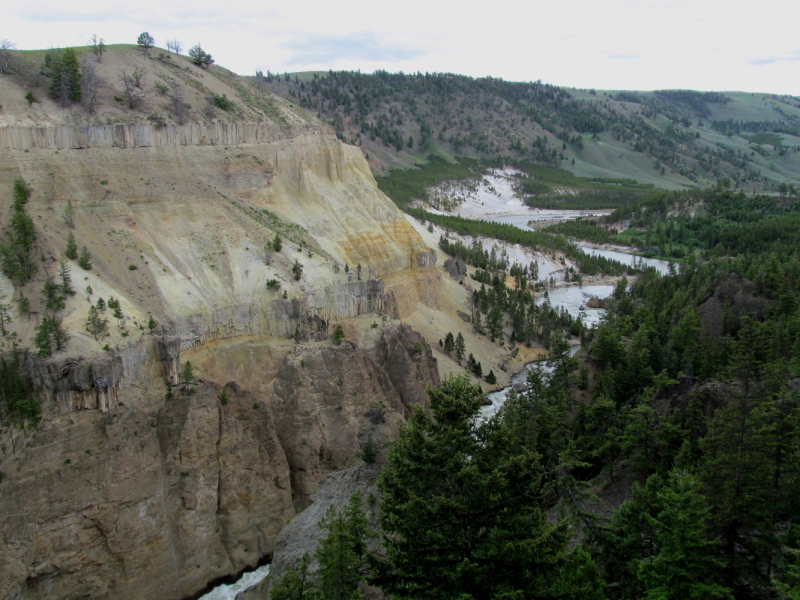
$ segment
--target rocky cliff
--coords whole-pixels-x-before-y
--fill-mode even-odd
[[[4,437],[0,487],[0,596],[13,598],[181,598],[191,596],[215,580],[253,566],[273,552],[276,536],[297,510],[312,503],[320,480],[328,473],[360,464],[360,449],[370,435],[380,447],[393,436],[409,405],[420,398],[426,385],[438,384],[438,371],[429,346],[406,326],[390,323],[359,347],[352,343],[306,342],[282,358],[270,390],[256,394],[231,381],[223,387],[200,381],[195,392],[178,391],[167,401],[159,378],[122,389],[111,411],[77,410],[47,417],[35,430]],[[92,373],[97,362],[84,367],[64,370],[54,380],[56,389],[75,381],[75,373]],[[401,374],[387,356],[417,368]],[[226,350],[216,350],[223,362]]]
[[[271,556],[278,533],[301,508],[313,502],[320,480],[329,473],[359,465],[361,447],[371,435],[380,446],[394,435],[412,403],[424,401],[424,386],[438,383],[438,367],[426,341],[393,319],[440,303],[436,257],[393,204],[379,191],[359,149],[341,143],[323,126],[310,121],[287,124],[189,124],[185,126],[48,124],[26,128],[23,120],[0,132],[0,223],[10,223],[12,181],[21,175],[34,191],[25,209],[35,224],[38,273],[23,286],[0,275],[0,287],[13,300],[9,332],[18,347],[32,349],[34,332],[45,310],[39,293],[46,280],[54,278],[70,232],[92,254],[91,270],[70,261],[75,293],[59,313],[69,337],[67,348],[43,359],[30,350],[20,352],[20,369],[43,410],[43,420],[34,427],[13,426],[0,406],[0,596],[12,598],[186,598]],[[111,321],[109,335],[96,341],[84,328],[90,302],[118,298],[124,318]],[[180,368],[189,359],[203,379],[192,393],[176,390],[167,401],[164,385],[177,385]],[[344,324],[350,341],[334,347],[328,340],[332,322]],[[382,324],[364,334],[351,323],[368,315]],[[21,293],[31,300],[31,315],[18,312]],[[68,202],[75,209],[72,227],[64,219]],[[12,344],[0,339],[0,350],[8,354]],[[272,248],[276,234],[283,240],[281,250]],[[298,277],[291,270],[297,262],[303,267]]]

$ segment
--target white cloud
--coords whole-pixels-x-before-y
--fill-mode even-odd
[[[186,48],[200,41],[220,64],[246,75],[258,67],[276,72],[318,69],[342,69],[456,72],[474,76],[490,75],[510,80],[541,80],[559,85],[604,89],[652,89],[675,88],[760,91],[800,95],[800,82],[796,70],[799,58],[790,3],[785,0],[762,0],[758,5],[743,0],[676,2],[660,0],[564,0],[560,2],[462,1],[457,4],[416,0],[382,4],[373,0],[315,0],[265,5],[242,0],[122,1],[73,0],[66,8],[62,0],[6,0],[0,37],[10,38],[21,49],[83,44],[95,32],[109,43],[133,43],[140,32],[148,30],[162,47],[167,38],[181,38]]]

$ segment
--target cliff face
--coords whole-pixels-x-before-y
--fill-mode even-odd
[[[0,426],[0,598],[184,598],[271,555],[278,531],[302,508],[313,501],[320,479],[330,472],[358,464],[360,449],[371,434],[379,445],[394,435],[412,403],[424,400],[424,386],[439,382],[436,362],[423,338],[392,322],[334,348],[328,340],[332,320],[344,324],[364,314],[406,316],[420,305],[437,306],[440,282],[434,266],[436,257],[397,209],[378,189],[359,150],[339,142],[321,127],[234,146],[203,144],[64,145],[28,144],[27,151],[0,149],[0,222],[9,223],[11,181],[21,174],[34,190],[25,210],[34,220],[41,265],[36,277],[20,289],[0,275],[0,287],[16,300],[20,291],[30,298],[34,315],[24,318],[13,303],[11,330],[22,347],[29,346],[43,308],[38,293],[47,278],[53,278],[69,232],[92,253],[91,271],[71,262],[75,294],[60,315],[70,337],[67,349],[45,359],[23,352],[20,366],[42,403],[44,419],[34,429]],[[125,319],[110,323],[110,336],[97,341],[84,330],[89,301],[119,299]],[[181,363],[190,359],[205,379],[194,394],[177,393],[165,401],[165,383],[177,384]],[[5,139],[73,139],[75,134],[39,132],[4,131]],[[68,199],[75,209],[74,230],[62,218]],[[181,130],[158,133],[165,140],[183,139]],[[284,248],[265,252],[277,233]],[[297,259],[304,267],[298,280],[290,272]],[[144,334],[150,317],[159,323],[152,333]],[[270,278],[281,283],[278,292],[265,286]],[[228,403],[219,400],[224,384]]]
[[[381,310],[390,314],[409,314],[420,300],[432,306],[438,302],[438,280],[433,269],[435,256],[397,209],[377,188],[359,150],[322,133],[248,146],[190,146],[124,149],[110,148],[56,151],[35,149],[30,152],[7,151],[0,167],[0,190],[10,192],[13,178],[21,174],[34,188],[26,210],[36,223],[39,249],[46,260],[26,292],[37,310],[38,290],[48,273],[53,276],[70,232],[91,252],[94,266],[89,272],[72,263],[73,279],[82,287],[89,284],[98,296],[119,298],[129,325],[146,321],[151,315],[172,334],[181,337],[183,349],[218,339],[247,335],[292,336],[297,327],[309,328],[309,319],[341,319]],[[80,296],[69,299],[64,324],[71,331],[83,332],[88,304]],[[14,319],[12,326],[27,343],[33,330],[25,319]],[[75,209],[75,229],[68,229],[62,215],[69,199]],[[277,233],[285,242],[280,252],[264,252]],[[10,200],[0,205],[0,222],[11,221]],[[266,288],[265,282],[275,278],[287,295]],[[296,259],[304,268],[298,281],[290,271]],[[1,282],[12,293],[16,291],[4,278]],[[112,333],[111,344],[124,341]],[[83,354],[97,345],[88,344]]]
[[[39,598],[91,597],[96,598],[178,598],[203,588],[209,580],[240,570],[271,551],[277,531],[294,515],[285,455],[277,440],[269,407],[262,403],[255,409],[251,396],[231,389],[227,406],[221,406],[213,389],[203,384],[193,396],[178,396],[151,412],[123,403],[110,414],[88,411],[46,421],[35,435],[16,440],[16,448],[8,450],[3,465],[0,561],[0,594],[4,597]]]
[[[404,422],[412,404],[422,403],[427,385],[439,385],[437,363],[426,341],[403,325],[385,328],[377,339],[373,339],[371,352],[366,353],[347,340],[339,347],[312,347],[298,349],[285,359],[274,382],[273,406],[279,438],[285,450],[292,474],[292,487],[295,503],[299,508],[306,508],[313,500],[321,478],[325,473],[351,467],[357,463],[362,450],[371,437],[378,448],[397,436],[399,425]]]
[[[122,389],[111,411],[82,410],[49,417],[33,432],[5,435],[0,488],[0,597],[55,598],[88,596],[94,598],[185,598],[203,589],[210,581],[236,573],[271,554],[279,531],[295,514],[295,506],[305,507],[314,499],[320,479],[327,473],[360,464],[359,453],[370,434],[379,447],[394,436],[408,405],[419,397],[426,385],[439,383],[436,362],[428,346],[405,326],[389,324],[361,349],[346,341],[339,347],[326,342],[307,342],[283,358],[271,391],[251,392],[230,381],[225,387],[227,401],[222,401],[221,387],[200,382],[195,393],[176,392],[171,400],[164,400],[163,384],[156,380]],[[383,347],[395,348],[391,355],[419,368],[402,377],[387,364]],[[219,348],[217,360],[224,361],[225,348]]]

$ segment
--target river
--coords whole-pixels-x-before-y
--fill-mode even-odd
[[[607,310],[599,308],[594,309],[586,307],[586,303],[591,297],[606,298],[612,294],[615,286],[611,285],[592,285],[590,286],[576,286],[562,287],[548,290],[546,298],[543,293],[535,298],[538,305],[549,301],[554,308],[562,307],[570,314],[575,317],[581,317],[585,325],[592,326],[598,325]],[[500,409],[505,402],[514,384],[526,382],[528,370],[532,363],[530,363],[519,373],[512,377],[511,386],[487,395],[492,404],[481,407],[481,420],[487,420],[493,417]],[[543,370],[548,374],[551,370],[550,366],[544,366]],[[577,351],[579,346],[573,346],[572,351],[573,356]]]
[[[266,564],[252,571],[245,573],[235,582],[231,584],[221,584],[199,598],[199,600],[234,600],[238,594],[258,584],[270,574],[270,565]]]
[[[513,225],[522,229],[530,231],[532,229],[528,226],[528,222],[569,220],[579,218],[597,217],[609,214],[609,212],[582,212],[577,211],[573,212],[535,213],[529,214],[504,216],[487,219],[488,221]]]
[[[669,273],[669,263],[663,260],[641,257],[628,253],[617,250],[599,249],[584,245],[578,244],[578,247],[585,253],[592,255],[600,256],[618,261],[624,264],[632,264],[635,259],[637,263],[642,263],[648,266],[653,266],[661,275]]]

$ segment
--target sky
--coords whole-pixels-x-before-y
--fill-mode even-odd
[[[690,1],[598,0],[459,1],[405,0],[390,3],[373,0],[296,0],[284,2],[125,0],[5,0],[0,35],[24,49],[85,45],[93,33],[108,43],[134,43],[140,32],[148,31],[163,49],[167,39],[181,40],[185,52],[197,42],[221,65],[245,76],[262,71],[359,70],[368,74],[379,68],[394,72],[450,72],[478,77],[486,75],[516,81],[536,81],[569,87],[620,90],[682,89],[767,92],[800,96],[800,3],[796,0],[694,0]]]

